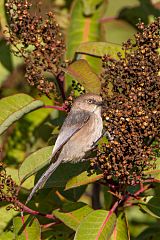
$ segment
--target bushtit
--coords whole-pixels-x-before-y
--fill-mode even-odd
[[[56,161],[52,163],[46,171],[41,177],[36,184],[32,190],[28,198],[27,199],[26,204],[31,199],[36,191],[42,187],[51,175],[60,164],[62,162],[70,162],[75,163],[83,160],[86,153],[92,149],[102,134],[103,125],[101,115],[101,110],[102,100],[101,96],[94,94],[84,94],[79,97],[75,100],[69,113],[63,124],[56,141],[52,153],[50,160],[56,155],[58,151],[60,152],[58,157]]]

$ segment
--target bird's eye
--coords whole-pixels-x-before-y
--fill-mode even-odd
[[[91,104],[92,102],[93,104],[93,100],[92,99],[88,99],[87,102]]]

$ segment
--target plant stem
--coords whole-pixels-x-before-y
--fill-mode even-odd
[[[64,90],[64,72],[60,72],[57,76],[57,78],[56,76],[57,81],[61,94],[61,95],[64,101],[66,98]]]
[[[48,219],[54,219],[55,220],[56,219],[54,215],[50,214],[45,214],[35,210],[33,210],[28,207],[22,203],[18,200],[15,201],[15,202],[17,205],[19,207],[23,210],[21,211],[28,213],[32,215],[37,215],[42,216]]]
[[[61,105],[63,106],[53,106],[47,105],[42,108],[51,108],[61,111],[65,111],[66,113],[66,109],[65,106]]]

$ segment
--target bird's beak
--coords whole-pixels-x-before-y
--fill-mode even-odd
[[[104,102],[102,100],[101,102],[97,102],[96,105],[99,106],[103,106],[104,104]]]

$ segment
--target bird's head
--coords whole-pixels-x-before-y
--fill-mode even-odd
[[[96,111],[100,112],[103,101],[102,103],[102,97],[98,95],[89,93],[88,94],[84,94],[78,97],[74,102],[72,107],[75,109],[79,110],[83,110],[93,112],[98,112]]]

